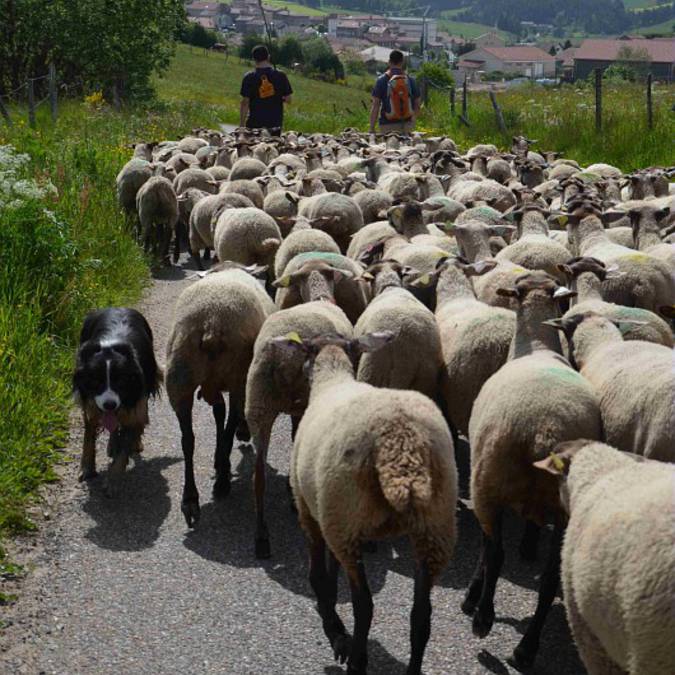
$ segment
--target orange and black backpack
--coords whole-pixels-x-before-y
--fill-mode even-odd
[[[389,112],[385,112],[385,117],[388,121],[395,122],[399,122],[406,121],[412,117],[413,113],[411,84],[408,76],[404,73],[392,74],[389,70],[385,73],[388,77],[387,92],[388,106]]]

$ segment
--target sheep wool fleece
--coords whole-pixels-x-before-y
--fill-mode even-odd
[[[626,672],[630,675],[662,675],[675,672],[675,471],[674,466],[658,462],[637,462],[629,456],[601,443],[593,443],[580,450],[572,462],[568,479],[571,515],[562,551],[562,578],[568,619],[582,658],[591,675]]]

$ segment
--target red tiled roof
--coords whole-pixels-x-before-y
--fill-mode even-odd
[[[555,58],[543,50],[537,47],[525,46],[514,46],[510,47],[481,47],[480,49],[491,54],[502,61],[508,62],[551,61],[555,61]]]
[[[675,63],[675,38],[662,39],[586,39],[576,51],[575,60],[615,61],[620,48],[626,46],[632,49],[643,49],[648,52],[653,62],[666,63]]]
[[[556,54],[555,58],[557,61],[561,61],[564,66],[572,66],[578,48],[572,47],[561,51]]]

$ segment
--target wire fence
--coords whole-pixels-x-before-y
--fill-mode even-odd
[[[53,64],[50,64],[48,73],[43,75],[30,78],[9,92],[0,93],[0,114],[8,126],[13,126],[13,121],[8,106],[12,104],[21,104],[27,101],[28,107],[28,120],[31,127],[36,128],[36,110],[49,101],[52,119],[55,123],[58,116],[58,90],[56,70]],[[35,100],[36,84],[47,80],[47,93],[41,99]]]

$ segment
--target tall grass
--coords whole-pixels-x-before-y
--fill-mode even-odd
[[[554,87],[524,86],[497,93],[497,100],[503,111],[508,134],[500,133],[487,92],[469,92],[468,127],[450,113],[448,93],[433,91],[430,97],[430,104],[423,114],[417,128],[436,133],[448,133],[462,148],[477,143],[494,143],[503,148],[510,146],[511,136],[521,134],[538,141],[538,149],[562,151],[565,156],[586,164],[604,162],[615,165],[625,171],[653,165],[671,165],[675,156],[675,115],[671,109],[675,100],[675,85],[655,85],[653,90],[654,128],[650,131],[647,126],[645,88],[637,84],[605,84],[603,90],[603,124],[600,133],[595,130],[594,91],[589,85],[581,84]],[[459,113],[459,95],[456,107]]]

